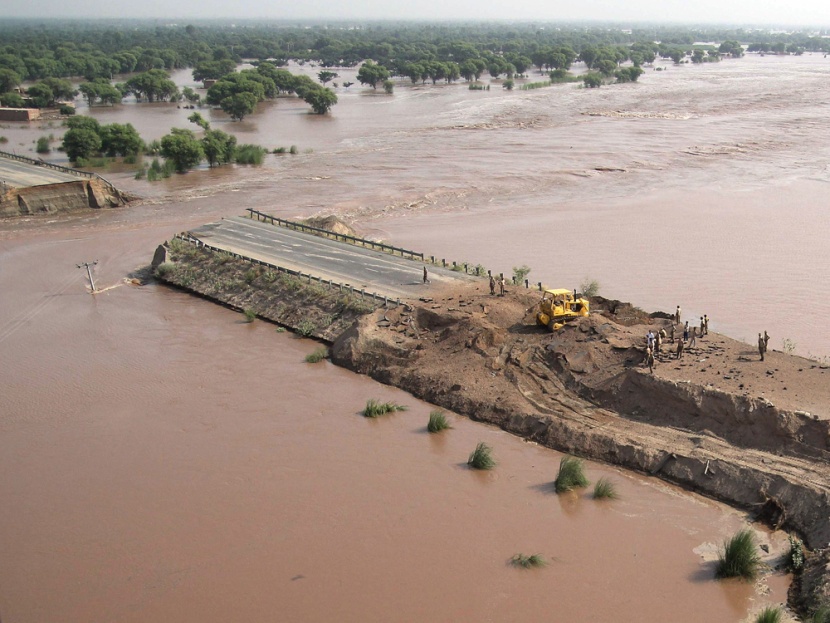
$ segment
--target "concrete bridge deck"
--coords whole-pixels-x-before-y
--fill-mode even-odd
[[[328,279],[391,298],[414,299],[429,295],[430,290],[445,285],[469,283],[475,280],[474,276],[427,264],[431,284],[423,284],[423,263],[386,253],[272,225],[242,217],[232,217],[191,230],[192,236],[214,247],[289,269]]]
[[[11,187],[20,188],[57,183],[77,181],[82,178],[77,175],[48,167],[2,157],[0,157],[0,181]]]

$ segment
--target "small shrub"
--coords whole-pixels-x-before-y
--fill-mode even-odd
[[[151,156],[156,156],[160,154],[161,150],[161,144],[159,140],[153,140],[145,146],[145,154]]]
[[[296,145],[291,145],[289,151],[290,154],[295,155],[299,153],[299,151]]]
[[[804,553],[803,544],[799,538],[789,535],[788,537],[790,549],[786,557],[787,566],[791,572],[798,572],[803,568],[804,562]]]
[[[0,136],[0,144],[5,144],[9,142],[9,139],[5,136]]]
[[[789,338],[784,338],[782,341],[782,351],[788,354],[792,354],[796,350],[797,344]]]
[[[297,333],[304,337],[310,337],[314,332],[316,327],[314,323],[309,320],[302,320],[298,325],[296,329]]]
[[[275,154],[284,154],[288,152],[288,149],[284,147],[278,147],[273,150],[274,155]]]
[[[137,163],[137,155],[133,154],[129,154],[123,158],[123,163],[132,165]]]
[[[564,456],[560,461],[560,465],[558,474],[554,484],[557,493],[569,491],[575,488],[584,487],[588,486],[589,482],[584,473],[584,465],[582,460],[578,458],[570,456]]]
[[[171,262],[164,262],[157,267],[155,271],[155,275],[160,278],[164,278],[168,276],[174,272],[176,268],[175,264]]]
[[[135,174],[134,179],[138,180],[143,179],[146,175],[146,170],[142,168],[137,170]]]
[[[753,581],[757,575],[760,559],[756,549],[753,533],[748,529],[743,529],[724,543],[723,551],[719,553],[718,564],[716,570],[716,578],[738,577]]]
[[[479,442],[474,450],[469,456],[467,464],[474,469],[483,470],[491,470],[496,466],[496,462],[492,456],[492,448],[483,442]]]
[[[244,276],[244,280],[248,285],[252,284],[255,279],[256,279],[258,275],[258,271],[252,268],[247,271]]]
[[[430,413],[427,428],[428,432],[432,433],[436,433],[446,429],[452,428],[444,413],[438,409]]]
[[[325,347],[320,347],[313,352],[309,354],[305,357],[305,362],[310,363],[317,363],[328,357],[328,349]]]
[[[618,495],[615,484],[614,482],[607,478],[603,477],[598,480],[595,484],[593,495],[594,499],[617,499]]]
[[[600,283],[596,280],[589,277],[586,277],[580,285],[580,291],[583,296],[588,297],[593,297],[598,295],[600,288]]]
[[[253,309],[248,308],[243,311],[243,313],[247,323],[248,322],[253,322],[256,318],[256,314]]]
[[[527,276],[531,272],[531,268],[526,265],[523,265],[519,267],[513,267],[513,280],[515,284],[519,285],[523,284]]]
[[[511,558],[511,564],[515,566],[527,569],[529,568],[546,566],[547,562],[541,554],[526,555],[519,553]]]
[[[392,94],[394,90],[394,82],[390,80],[384,80],[383,85],[384,91],[388,94]]]
[[[374,418],[390,413],[398,411],[403,411],[407,410],[407,406],[399,405],[393,402],[388,402],[382,403],[374,399],[369,399],[362,413],[365,417]]]
[[[160,174],[156,171],[151,168],[147,170],[146,175],[147,180],[151,182],[154,182],[160,179]]]
[[[50,151],[49,139],[45,135],[37,139],[36,148],[36,153],[49,153]]]
[[[258,145],[248,144],[244,144],[236,147],[234,154],[235,161],[239,164],[252,165],[261,165],[268,150]]]
[[[64,105],[59,106],[59,114],[67,116],[75,115],[76,111],[74,106]]]
[[[780,623],[782,620],[782,610],[778,607],[768,606],[761,611],[755,619],[755,623]]]
[[[286,328],[284,327],[278,327],[274,330],[278,333],[282,333],[286,332]]]

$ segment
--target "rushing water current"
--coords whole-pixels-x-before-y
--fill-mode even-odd
[[[801,354],[830,355],[830,336],[819,328],[830,313],[829,247],[830,221],[830,59],[809,56],[757,58],[645,72],[639,83],[586,90],[566,85],[524,92],[469,91],[462,85],[397,86],[392,96],[356,87],[338,90],[340,101],[329,116],[313,116],[296,97],[273,101],[239,124],[217,111],[201,110],[214,126],[268,147],[298,145],[299,155],[269,156],[264,166],[201,170],[153,184],[114,170],[103,175],[147,199],[131,208],[79,215],[9,221],[0,226],[0,549],[0,615],[3,621],[436,621],[485,620],[640,621],[740,621],[761,604],[784,601],[787,578],[774,574],[757,586],[712,580],[712,559],[718,544],[744,523],[738,513],[645,478],[590,463],[589,477],[611,476],[619,485],[621,500],[599,504],[584,494],[561,498],[548,492],[560,455],[457,417],[453,429],[435,438],[423,431],[430,405],[330,365],[302,363],[315,344],[279,333],[265,323],[242,324],[237,313],[159,286],[132,286],[123,278],[149,261],[156,244],[175,233],[252,207],[289,217],[325,212],[353,219],[361,231],[438,257],[480,263],[499,272],[527,263],[531,280],[571,288],[588,276],[600,281],[602,294],[669,311],[680,303],[689,315],[709,314],[714,329],[743,339],[768,329],[778,349],[786,337]],[[188,111],[170,104],[129,104],[90,112],[103,122],[132,122],[148,141],[187,124]],[[466,470],[466,456],[481,439],[494,446],[499,467],[484,475]],[[356,415],[369,397],[409,404],[411,410],[376,422]],[[50,128],[13,125],[2,130],[19,153]],[[523,572],[506,564],[515,553],[545,555],[548,567]],[[94,260],[99,295],[89,296],[77,263]],[[780,550],[779,535],[758,535]]]

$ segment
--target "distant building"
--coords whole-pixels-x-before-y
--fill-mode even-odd
[[[39,119],[41,115],[41,111],[36,108],[0,108],[0,121],[30,121]]]

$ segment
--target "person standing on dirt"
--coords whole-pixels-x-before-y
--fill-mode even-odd
[[[768,349],[768,344],[770,337],[765,329],[764,334],[764,347],[765,353]]]
[[[655,336],[654,345],[654,354],[659,355],[661,347],[662,341],[665,336],[665,331],[661,329]]]
[[[700,317],[700,336],[703,337],[705,333],[705,324],[704,317]]]
[[[646,352],[646,363],[650,371],[653,375],[653,368],[655,363],[654,356],[652,349],[648,348]]]
[[[646,336],[647,340],[647,349],[652,350],[654,345],[654,341],[655,337],[653,332],[650,329]]]
[[[430,283],[430,281],[428,277],[428,271],[426,266],[424,266],[423,269],[423,283],[425,284]]]
[[[675,342],[676,327],[675,324],[672,324],[670,330],[670,339],[672,344],[676,343]]]
[[[697,327],[692,327],[691,330],[688,347],[690,348],[696,345],[696,341]]]
[[[684,348],[684,344],[683,340],[677,340],[676,355],[676,359],[680,359],[683,353]]]
[[[495,295],[495,291],[496,283],[494,278],[491,273],[489,280],[490,292],[491,295]]]
[[[500,292],[500,296],[504,296],[505,292],[505,279],[503,275],[502,275],[499,281]]]
[[[758,348],[761,362],[765,360],[766,344],[765,339],[760,332],[758,335]]]
[[[704,314],[704,324],[705,334],[708,335],[708,326],[709,322],[708,315]]]
[[[689,325],[688,321],[686,321],[684,326],[683,335],[683,341],[686,342],[689,340]]]
[[[681,320],[681,307],[678,305],[676,309],[675,316],[675,324],[680,324]]]

